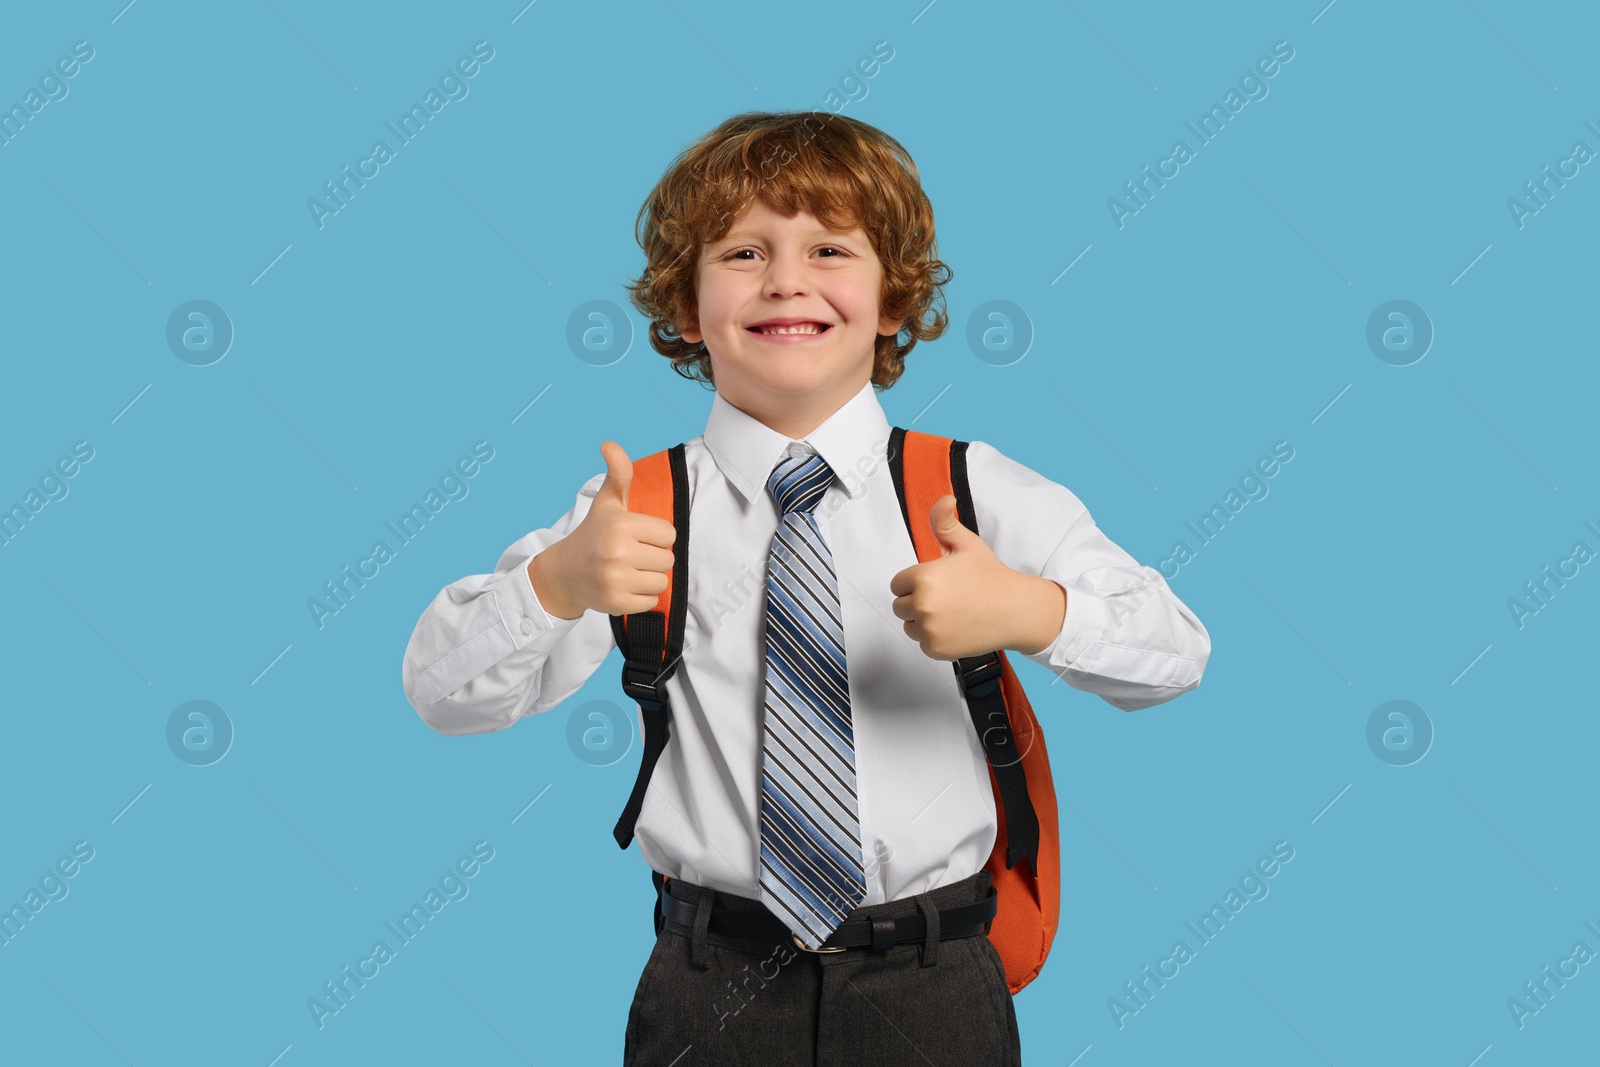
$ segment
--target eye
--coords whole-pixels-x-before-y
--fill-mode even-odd
[[[749,253],[754,254],[756,250],[749,248],[735,249],[722,258],[727,259],[732,259],[739,256],[744,253]]]
[[[836,246],[825,246],[818,251],[832,251],[841,256],[848,255],[848,253]],[[836,257],[828,257],[831,258],[838,258]]]

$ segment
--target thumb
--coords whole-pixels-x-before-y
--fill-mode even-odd
[[[631,484],[633,465],[623,448],[614,442],[606,441],[600,447],[606,466],[606,475],[595,497],[594,506],[604,505],[627,509],[627,494]]]
[[[952,494],[947,494],[935,502],[930,514],[931,527],[942,549],[942,555],[948,555],[953,551],[966,545],[971,537],[976,536],[960,522],[957,516],[956,497]]]

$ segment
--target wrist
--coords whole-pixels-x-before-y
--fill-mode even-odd
[[[556,618],[567,620],[576,619],[583,614],[584,608],[567,594],[560,581],[561,568],[558,559],[552,554],[557,546],[553,545],[533,557],[525,567],[536,597],[546,612]]]
[[[1026,581],[1019,603],[1025,606],[1025,610],[1018,613],[1022,629],[1017,638],[1009,647],[1026,655],[1037,654],[1049,648],[1059,635],[1065,620],[1067,605],[1067,594],[1065,588],[1053,580],[1037,576],[1023,575]]]

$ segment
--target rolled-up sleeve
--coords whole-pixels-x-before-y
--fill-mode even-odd
[[[449,736],[506,729],[522,716],[551,709],[582,686],[615,645],[608,615],[590,610],[575,619],[563,619],[549,613],[540,602],[527,571],[528,561],[580,525],[605,475],[601,474],[584,483],[573,507],[554,524],[523,536],[504,551],[493,573],[469,575],[445,586],[424,610],[411,635],[402,662],[402,684],[409,703],[430,727]]]
[[[1005,456],[985,442],[972,441],[967,452],[969,478],[980,536],[1001,561],[1014,570],[1056,581],[1066,592],[1067,605],[1061,629],[1052,644],[1035,653],[1021,653],[1081,690],[1097,694],[1117,708],[1130,711],[1161,703],[1198,686],[1210,653],[1210,637],[1196,616],[1172,591],[1159,571],[1137,562],[1098,528],[1084,505],[1070,490]]]

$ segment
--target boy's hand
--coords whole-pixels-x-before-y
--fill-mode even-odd
[[[529,575],[542,604],[559,618],[578,618],[586,608],[617,616],[654,609],[659,595],[666,588],[674,560],[675,527],[668,520],[627,510],[627,495],[632,476],[632,462],[620,446],[608,440],[600,446],[608,470],[585,517],[569,535],[542,551],[529,564]]]
[[[890,591],[896,595],[892,610],[905,621],[904,631],[931,659],[950,660],[1007,648],[1033,654],[1049,647],[1061,629],[1066,607],[1066,590],[1054,581],[1016,571],[1002,563],[979,537],[956,519],[956,497],[950,493],[936,501],[930,514],[931,527],[942,548],[941,558],[907,567],[892,577]]]

